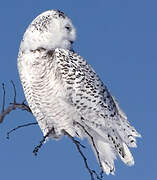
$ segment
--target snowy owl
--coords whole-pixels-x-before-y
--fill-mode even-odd
[[[72,45],[76,37],[76,31],[71,21],[63,12],[56,10],[49,10],[36,17],[29,26],[24,34],[20,47],[18,57],[18,68],[25,95],[28,103],[44,135],[46,135],[53,127],[53,131],[48,137],[58,139],[65,135],[64,132],[68,132],[72,137],[87,138],[92,147],[101,166],[103,171],[107,174],[115,174],[114,161],[118,155],[124,163],[130,166],[134,164],[134,160],[128,147],[136,147],[136,137],[140,137],[140,135],[128,121],[126,116],[119,106],[115,98],[111,95],[106,87],[92,68],[84,59],[73,50]]]

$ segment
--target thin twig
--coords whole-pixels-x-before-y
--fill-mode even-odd
[[[39,123],[35,122],[33,123],[29,123],[21,125],[18,126],[7,132],[7,137],[5,138],[9,139],[10,137],[10,133],[12,133],[12,132],[17,130],[18,129],[25,127],[32,126],[33,125],[37,125]]]
[[[13,101],[15,105],[16,103],[16,88],[14,83],[11,79],[11,83],[13,87],[14,93],[14,101]]]
[[[43,145],[46,140],[46,139],[52,132],[53,130],[54,132],[54,127],[52,127],[43,138],[40,142],[40,144],[34,148],[33,152],[36,157],[37,155],[37,154],[39,150]]]
[[[2,107],[1,113],[5,112],[4,111],[5,105],[5,86],[3,82],[2,84],[3,94]]]
[[[76,146],[77,149],[81,156],[82,156],[85,166],[89,173],[91,177],[91,180],[94,180],[94,174],[93,170],[90,169],[87,162],[87,159],[83,153],[80,148],[80,143],[79,145],[78,141],[75,140],[74,137],[71,136],[67,131],[63,130],[63,133],[69,137]]]
[[[30,107],[25,104],[21,104],[17,103],[16,104],[12,104],[0,114],[0,123],[2,123],[4,119],[4,117],[12,111],[16,109],[21,109],[29,112],[32,113],[30,108],[28,108]]]
[[[25,98],[22,102],[22,104],[25,104],[26,100]]]
[[[78,122],[75,123],[77,124],[82,127],[82,128],[85,132],[90,138],[92,142],[94,148],[96,152],[98,158],[100,169],[101,167],[100,178],[99,176],[96,178],[101,179],[103,178],[103,170],[102,165],[100,160],[99,151],[98,151],[93,138],[90,133],[86,130],[84,126],[83,126]]]
[[[12,80],[11,83],[12,83],[14,90],[14,102],[9,104],[12,104],[5,109],[5,100],[6,96],[5,98],[6,95],[4,82],[2,85],[3,93],[2,108],[0,116],[0,123],[2,123],[4,119],[4,117],[12,111],[16,109],[19,109],[27,111],[31,113],[32,113],[31,108],[30,110],[29,106],[24,103],[26,101],[24,101],[21,103],[16,103],[16,89],[14,84]]]
[[[82,148],[86,148],[86,146],[82,145],[79,141],[75,140],[77,144],[78,143]]]

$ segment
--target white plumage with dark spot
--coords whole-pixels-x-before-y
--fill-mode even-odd
[[[44,135],[46,135],[53,127],[54,131],[48,137],[58,139],[64,135],[63,130],[67,131],[71,136],[81,138],[86,138],[88,139],[103,170],[106,174],[115,173],[114,162],[118,154],[122,161],[128,165],[134,165],[134,160],[128,147],[136,147],[136,137],[140,137],[140,134],[130,125],[124,112],[120,109],[118,104],[114,97],[109,92],[106,87],[92,68],[87,62],[72,49],[72,44],[75,40],[76,36],[76,31],[71,21],[63,12],[55,10],[50,10],[41,14],[33,20],[27,29],[21,42],[18,58],[18,68],[25,95],[29,105]]]

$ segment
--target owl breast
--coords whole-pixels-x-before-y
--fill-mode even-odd
[[[57,68],[56,62],[52,55],[45,53],[39,53],[37,54],[32,52],[32,55],[30,55],[31,61],[23,57],[23,60],[19,62],[20,66],[19,71],[26,98],[30,107],[44,134],[45,135],[53,126],[55,131],[53,137],[58,137],[62,136],[62,129],[66,129],[70,134],[74,135],[74,131],[72,128],[72,124],[74,119],[79,118],[77,113],[73,109],[72,105],[69,104],[69,100],[65,97],[68,97]]]

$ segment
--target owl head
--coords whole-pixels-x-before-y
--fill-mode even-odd
[[[21,45],[20,47],[22,51],[26,51],[35,50],[39,48],[43,48],[48,50],[52,50],[58,48],[69,49],[69,51],[72,47],[72,43],[75,41],[76,37],[76,31],[70,19],[62,12],[58,10],[49,10],[45,12],[36,17],[28,27],[25,33],[24,34],[22,42],[21,40]]]

